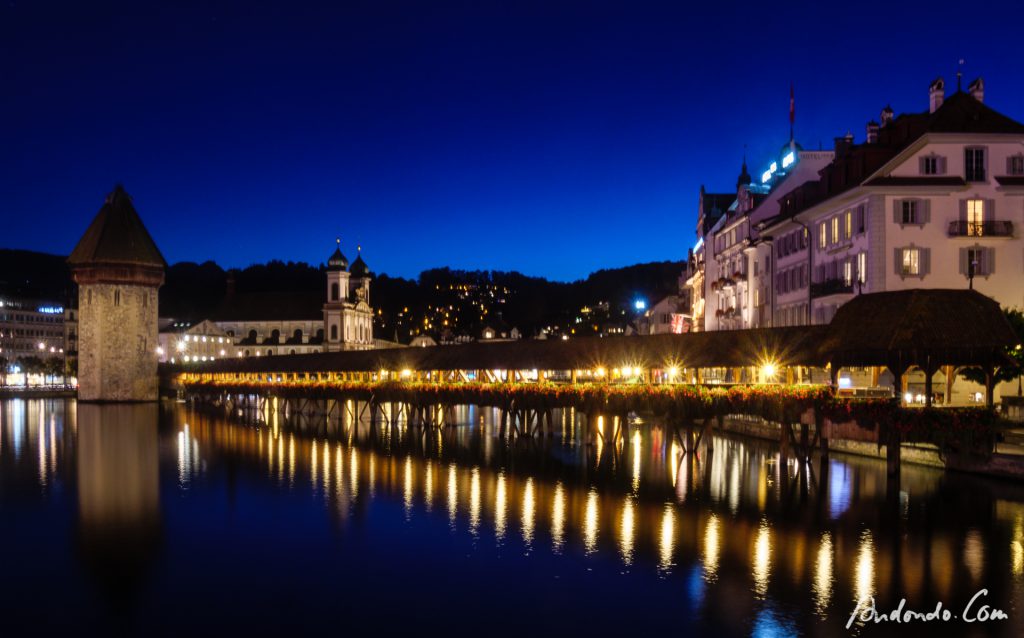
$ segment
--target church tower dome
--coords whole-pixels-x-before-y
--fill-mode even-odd
[[[336,249],[329,259],[327,263],[329,271],[346,271],[349,265],[347,259],[341,251],[340,248],[340,237],[336,241],[337,245]]]

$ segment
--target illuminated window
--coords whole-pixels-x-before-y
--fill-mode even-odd
[[[920,251],[916,248],[903,248],[901,258],[901,273],[904,275],[920,275]]]
[[[968,236],[982,236],[984,233],[984,201],[980,199],[972,199],[966,201],[967,229]]]
[[[844,219],[845,225],[845,237],[849,238],[853,236],[853,219],[852,210],[846,210]]]
[[[862,252],[857,255],[857,280],[861,283],[866,283],[866,252]]]
[[[825,249],[827,245],[827,227],[826,223],[822,223],[819,227],[819,248]]]
[[[835,244],[839,243],[839,228],[840,230],[839,222],[839,216],[832,218],[831,222],[832,230],[832,243]]]
[[[848,286],[852,285],[853,281],[853,263],[851,259],[846,259],[843,263],[843,276],[844,284]]]

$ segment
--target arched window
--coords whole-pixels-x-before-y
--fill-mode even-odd
[[[248,335],[248,339],[255,342],[257,340],[258,334],[257,336],[257,331],[254,329],[249,331]]]
[[[266,352],[267,357],[268,356],[272,356],[274,353],[272,349],[268,349]]]
[[[251,353],[250,354],[250,349],[249,351],[248,349],[244,351],[244,355],[247,357],[249,357]]]
[[[331,337],[331,341],[337,341],[338,337],[338,329],[337,325],[331,325],[330,330]]]
[[[302,343],[303,333],[301,329],[296,329],[293,334],[293,341],[297,343]]]
[[[279,343],[280,341],[280,332],[278,329],[274,329],[271,334],[271,341],[274,343]]]
[[[291,349],[289,353],[289,354],[294,355],[296,354],[296,350],[295,349]]]
[[[331,284],[331,301],[339,301],[340,292],[339,283],[335,282]]]
[[[319,341],[323,341],[324,335],[324,331],[322,328],[318,329],[316,333],[316,337]]]

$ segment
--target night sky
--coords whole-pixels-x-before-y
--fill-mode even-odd
[[[958,58],[965,58],[965,81],[983,75],[988,105],[1024,121],[1024,81],[1018,64],[1022,3],[922,3],[709,3],[696,11],[685,2],[333,2],[318,6],[297,2],[62,2],[8,1],[0,9],[0,246],[67,254],[116,182],[123,182],[169,262],[214,260],[227,267],[275,259],[324,262],[339,235],[351,260],[358,242],[372,270],[408,277],[433,266],[510,270],[557,279],[577,279],[598,268],[684,257],[693,242],[698,189],[732,190],[746,144],[753,175],[787,139],[790,82],[796,90],[796,139],[809,149],[850,131],[862,142],[865,123],[890,102],[897,113],[927,109],[927,84],[941,74],[953,90]]]

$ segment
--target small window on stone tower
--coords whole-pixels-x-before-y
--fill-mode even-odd
[[[336,341],[338,338],[338,330],[337,325],[332,325],[330,329],[331,341]]]
[[[143,294],[142,298],[143,304],[143,308],[144,308],[148,307],[149,295],[150,294]]]
[[[340,293],[339,284],[337,283],[331,283],[331,301],[338,301]]]
[[[88,290],[87,295],[87,304],[91,305],[92,299],[92,290]]]
[[[120,290],[115,289],[114,294],[114,305],[116,306],[120,304]]]

